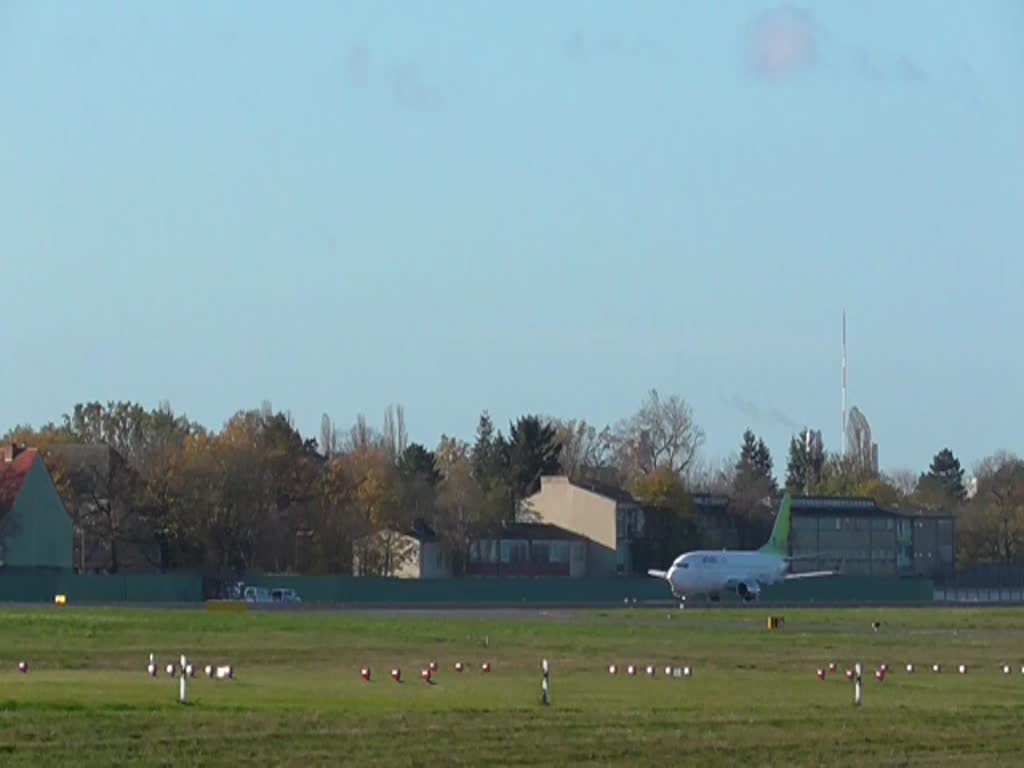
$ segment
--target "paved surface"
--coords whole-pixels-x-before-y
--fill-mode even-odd
[[[292,605],[270,604],[248,604],[248,610],[265,612],[326,613],[343,613],[376,615],[490,617],[518,617],[577,618],[581,612],[600,612],[627,615],[635,611],[661,616],[660,610],[656,615],[651,609],[660,609],[669,614],[683,614],[691,612],[736,614],[743,611],[761,620],[770,612],[810,608],[844,609],[885,608],[926,608],[1014,607],[1006,602],[934,603],[809,603],[805,602],[740,604],[731,602],[714,604],[696,602],[681,610],[675,601],[639,601],[629,606],[618,603],[599,604],[589,603],[572,604],[522,605],[503,603],[398,603],[306,604]],[[77,608],[98,608],[114,610],[149,609],[184,610],[203,610],[208,604],[194,602],[172,603],[111,603],[81,602],[62,607],[47,603],[8,603],[0,603],[0,609],[73,610]]]

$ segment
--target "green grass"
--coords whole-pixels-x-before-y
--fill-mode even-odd
[[[1012,609],[786,610],[783,629],[767,633],[765,609],[669,611],[665,609],[430,615],[258,612],[235,614],[174,610],[87,609],[71,606],[0,611],[0,766],[320,765],[689,765],[870,766],[1019,765],[1024,746],[1019,724],[1024,695],[1024,612]],[[162,666],[184,652],[199,665],[231,662],[237,673],[234,681],[192,680],[189,707],[177,704],[177,681],[145,676],[150,651]],[[841,670],[859,660],[865,665],[864,705],[857,710]],[[609,676],[609,663],[658,666],[657,678]],[[551,660],[553,706],[540,706],[540,661]],[[692,679],[666,679],[664,666],[692,665]],[[434,659],[441,667],[431,687],[419,680],[419,670]],[[841,673],[818,682],[814,669],[838,661]],[[892,670],[882,685],[870,675],[884,661]],[[391,666],[401,666],[406,681],[398,686],[387,677]],[[372,683],[362,683],[357,671],[368,664],[375,674]],[[30,662],[29,675],[16,673],[19,660]],[[451,669],[458,659],[469,665],[461,676]],[[489,676],[479,672],[484,659],[494,666]],[[1011,677],[1000,672],[1002,662],[1014,666]],[[954,672],[961,662],[970,667],[967,676]],[[913,676],[903,670],[908,661],[918,666]],[[941,675],[930,672],[932,662],[944,665]],[[877,634],[869,626],[876,617],[883,625]]]

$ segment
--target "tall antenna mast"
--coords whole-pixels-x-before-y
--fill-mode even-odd
[[[842,315],[842,366],[841,389],[842,413],[842,430],[841,437],[842,455],[846,455],[846,448],[847,394],[847,360],[846,337],[846,318],[844,309]]]

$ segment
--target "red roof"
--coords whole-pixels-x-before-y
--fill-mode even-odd
[[[19,494],[23,484],[38,457],[38,449],[25,449],[15,457],[13,461],[0,463],[0,510],[5,510],[12,507]]]

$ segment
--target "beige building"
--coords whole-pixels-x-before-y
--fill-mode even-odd
[[[547,523],[524,523],[504,524],[499,530],[472,542],[466,572],[470,576],[519,577],[560,577],[579,578],[587,575],[588,540],[577,534]]]
[[[588,483],[573,482],[564,476],[543,476],[540,490],[525,500],[524,509],[520,514],[521,521],[552,524],[587,539],[587,575],[592,576],[630,575],[635,572],[632,553],[632,543],[643,536],[645,511],[643,506],[624,491]]]
[[[450,565],[445,557],[441,544],[432,530],[421,525],[409,531],[382,530],[356,541],[353,546],[353,574],[415,579],[446,578],[452,575]]]

